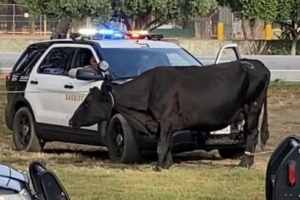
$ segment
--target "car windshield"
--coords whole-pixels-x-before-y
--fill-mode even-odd
[[[131,78],[135,77],[146,71],[159,66],[172,66],[176,67],[185,66],[201,66],[201,63],[190,55],[184,50],[180,48],[104,48],[100,50],[104,58],[110,65],[110,72],[114,79],[118,79]]]

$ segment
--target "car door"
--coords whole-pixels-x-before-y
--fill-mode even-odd
[[[65,78],[67,73],[66,73],[70,65],[76,49],[75,47],[71,47],[67,44],[54,44],[47,49],[40,59],[35,65],[31,72],[25,93],[25,97],[30,103],[32,109],[37,123],[44,125],[61,125],[61,117],[63,108],[61,103],[66,95],[59,93],[62,90],[63,86],[61,83]]]
[[[221,46],[215,60],[215,64],[219,64],[221,61],[222,56],[225,51],[231,49],[233,51],[236,58],[236,60],[242,59],[241,58],[238,48],[237,44],[225,44]],[[228,126],[220,130],[210,132],[210,134],[215,135],[222,134],[220,135],[226,134],[230,134],[231,132],[231,125]],[[244,125],[244,122],[243,123]]]
[[[85,81],[72,78],[66,76],[61,84],[65,87],[60,87],[62,92],[65,94],[64,99],[61,103],[62,106],[61,125],[65,127],[69,126],[68,124],[69,120],[72,116],[75,111],[84,99],[88,93],[89,89],[95,86],[100,87],[103,81]],[[74,44],[77,48],[76,54],[75,54],[71,68],[82,67],[89,64],[90,58],[93,55],[98,64],[100,62],[99,58],[96,52],[92,46],[87,44]],[[82,127],[82,129],[93,130],[97,131],[97,125],[86,127]],[[89,134],[92,132],[85,132],[85,134]],[[81,134],[77,130],[76,133]]]

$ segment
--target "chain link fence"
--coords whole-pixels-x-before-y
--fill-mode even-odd
[[[30,11],[25,6],[17,4],[0,4],[0,34],[19,35],[50,35],[53,30],[58,22],[58,20],[49,18],[43,15],[39,16],[31,15]]]

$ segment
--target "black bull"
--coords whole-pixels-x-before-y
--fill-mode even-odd
[[[149,133],[158,135],[158,143],[157,148],[158,160],[155,170],[168,169],[173,163],[171,154],[172,148],[172,134],[177,131],[182,130],[190,130],[213,131],[221,129],[233,123],[242,111],[245,117],[244,131],[247,137],[246,142],[246,149],[239,166],[246,167],[252,166],[254,162],[254,154],[258,141],[258,132],[259,118],[263,107],[263,116],[260,133],[261,143],[261,148],[264,148],[269,137],[267,107],[267,92],[270,80],[270,72],[266,66],[258,60],[248,59],[240,59],[242,60],[200,67],[193,66],[187,67],[157,67],[142,74],[131,81],[123,84],[114,86],[108,81],[104,81],[101,90],[96,87],[92,88],[87,96],[82,103],[77,109],[70,120],[70,126],[74,128],[93,125],[100,122],[109,120],[113,109],[134,119],[144,126]]]

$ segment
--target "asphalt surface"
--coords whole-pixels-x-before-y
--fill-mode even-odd
[[[252,56],[248,55],[242,55],[242,57],[257,59],[261,60],[271,71],[272,75],[272,81],[279,78],[288,81],[300,81],[300,56],[284,56],[278,55],[270,56],[256,55]],[[0,52],[0,69],[2,68],[3,71],[10,71],[21,54],[20,53]],[[196,56],[197,59],[201,61],[204,65],[213,64],[215,61],[216,56]],[[222,56],[221,62],[226,62],[231,61],[236,59],[234,57]]]
[[[243,56],[241,57],[261,60],[270,70],[300,70],[300,56],[292,56],[272,55],[241,55]],[[215,57],[213,56],[197,56],[195,57],[205,64],[211,64],[215,62]],[[223,56],[221,59],[221,62],[226,62],[230,61],[235,60],[235,57],[227,57]]]
[[[4,52],[0,52],[0,68],[12,68],[18,59],[20,57],[21,53],[7,52],[9,53]]]

